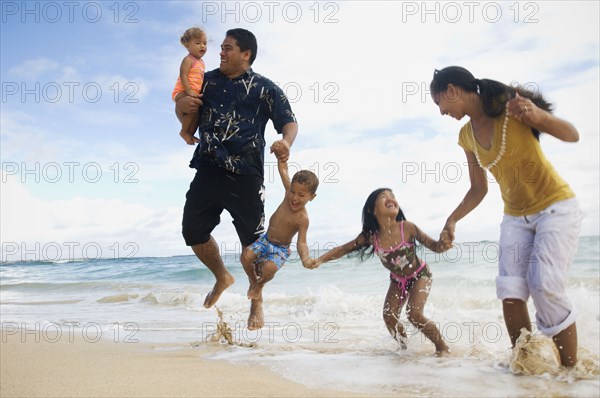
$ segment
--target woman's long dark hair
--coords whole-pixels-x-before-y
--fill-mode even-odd
[[[545,100],[540,92],[534,92],[521,86],[512,87],[500,82],[489,79],[476,79],[467,69],[457,66],[450,66],[439,70],[435,69],[433,79],[430,85],[430,90],[432,94],[441,93],[445,92],[449,84],[460,87],[468,93],[473,93],[479,95],[482,101],[484,113],[490,117],[498,117],[505,109],[506,102],[518,94],[523,97],[529,98],[536,106],[549,112],[553,110],[552,104]],[[531,127],[533,135],[539,140],[539,131]]]
[[[379,230],[379,224],[374,214],[375,204],[378,197],[382,192],[387,191],[393,192],[388,188],[379,188],[372,192],[368,197],[363,207],[362,214],[362,231],[361,233],[368,242],[372,242],[373,235]],[[373,255],[374,249],[372,244],[368,244],[368,245],[360,247],[358,249],[361,260],[362,260]],[[401,208],[395,220],[398,221],[407,220]]]

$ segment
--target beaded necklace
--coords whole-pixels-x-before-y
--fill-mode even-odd
[[[480,159],[477,149],[477,142],[475,138],[474,133],[472,126],[471,121],[469,121],[469,125],[474,142],[474,151],[476,159],[479,165],[483,168],[489,170],[493,167],[497,165],[497,164],[505,153],[506,145],[506,133],[507,129],[509,112],[508,111],[508,101],[506,105],[505,117],[503,122],[502,131],[501,144],[500,149],[496,158],[492,162],[487,165],[483,165]]]

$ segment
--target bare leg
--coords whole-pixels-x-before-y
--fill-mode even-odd
[[[385,299],[383,311],[383,316],[386,327],[394,339],[401,344],[402,349],[406,349],[406,333],[403,326],[400,322],[399,317],[401,309],[400,296],[400,290],[395,282],[390,282],[387,294]]]
[[[193,136],[198,128],[198,113],[185,113],[179,110],[175,106],[175,112],[178,119],[181,123],[182,127],[179,134],[189,146],[195,143]],[[175,102],[179,101],[179,100],[187,95],[185,92],[179,92],[175,98]]]
[[[262,328],[264,325],[264,317],[262,305],[263,302],[262,297],[259,299],[251,299],[251,305],[250,314],[248,320],[248,330],[256,330]]]
[[[194,137],[194,135],[198,129],[199,118],[199,114],[197,113],[190,113],[191,117],[190,118],[191,120],[189,124],[188,133],[190,137]],[[187,113],[186,116],[188,115]]]
[[[250,287],[255,284],[258,279],[258,275],[256,275],[255,265],[258,258],[254,252],[247,247],[245,247],[240,258],[241,263],[244,268],[244,270],[248,276],[248,282],[250,285]]]
[[[180,122],[182,122],[183,115],[186,114],[178,109],[176,105],[175,109],[175,112],[177,117]],[[174,101],[175,101],[176,104],[179,100],[187,95],[185,92],[179,92],[175,97]]]
[[[234,283],[235,279],[227,270],[224,265],[220,255],[218,246],[212,235],[209,240],[205,243],[192,246],[192,249],[200,261],[206,265],[216,277],[216,282],[212,290],[208,294],[204,302],[204,307],[209,308],[215,304],[218,300],[223,291]]]
[[[277,266],[274,262],[270,261],[265,261],[261,263],[255,265],[255,273],[261,275],[257,279],[255,283],[250,285],[248,292],[248,298],[255,300],[261,299],[262,295],[262,290],[265,284],[271,280],[272,280],[274,276],[278,270]]]
[[[194,113],[186,113],[181,117],[182,127],[180,133],[180,135],[188,145],[194,145],[194,135],[198,127],[198,115]]]
[[[574,322],[573,324],[553,337],[553,340],[558,350],[560,358],[561,364],[566,367],[572,367],[576,364],[577,360],[577,343],[578,345],[576,325]]]
[[[505,323],[508,331],[512,346],[513,348],[515,345],[517,340],[521,333],[521,329],[524,328],[530,332],[532,331],[531,323],[526,303],[524,301],[517,299],[505,299],[502,301],[503,307],[503,311]]]
[[[424,278],[416,280],[409,292],[409,296],[407,308],[407,315],[410,322],[416,327],[429,339],[434,343],[436,350],[436,356],[443,356],[449,353],[449,349],[442,337],[440,332],[434,322],[425,317],[423,313],[424,307],[428,297],[430,288],[432,281]]]

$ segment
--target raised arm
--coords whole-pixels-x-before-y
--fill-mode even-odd
[[[529,98],[523,97],[517,94],[509,103],[509,113],[513,115],[529,126],[534,128],[541,132],[544,132],[566,142],[577,142],[579,139],[579,134],[576,128],[569,122],[559,118],[547,111],[536,106]]]
[[[282,160],[278,161],[278,170],[284,187],[287,194],[291,184],[288,172],[288,166],[287,161],[280,161]]]
[[[406,220],[405,225],[408,224],[414,227],[415,235],[415,239],[433,252],[440,253],[445,251],[452,247],[451,242],[444,242],[441,240],[436,241],[434,240],[417,226],[414,224],[407,221]]]
[[[471,152],[465,150],[467,161],[469,166],[470,188],[464,198],[455,210],[451,214],[448,218],[441,234],[446,234],[451,243],[455,238],[454,233],[456,223],[468,214],[479,205],[488,192],[488,185],[485,171],[479,165],[474,154]]]

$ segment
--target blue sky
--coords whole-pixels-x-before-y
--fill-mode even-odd
[[[2,260],[53,259],[60,257],[162,256],[190,254],[179,233],[185,193],[194,173],[187,165],[193,149],[181,141],[170,95],[185,51],[178,39],[189,26],[202,26],[209,35],[206,69],[218,68],[218,49],[227,29],[242,26],[255,32],[260,47],[254,69],[279,83],[289,95],[301,129],[292,151],[292,169],[311,168],[322,181],[317,198],[309,206],[311,222],[308,238],[313,249],[346,242],[360,231],[360,209],[368,193],[382,185],[393,188],[407,216],[434,238],[469,187],[463,150],[456,144],[461,122],[441,116],[426,91],[434,69],[454,64],[467,67],[478,77],[523,84],[539,90],[555,105],[557,115],[574,123],[582,136],[579,144],[564,144],[550,137],[541,138],[545,154],[577,193],[585,215],[581,235],[599,234],[599,55],[599,2],[244,2],[176,2],[156,1],[38,2],[2,1],[1,36],[1,159],[2,163],[1,216]],[[496,240],[503,207],[497,187],[492,181],[486,201],[456,227],[458,241]],[[267,155],[267,217],[275,210],[284,194],[275,171],[273,155]],[[237,237],[226,213],[214,234],[225,252],[239,251]],[[278,138],[270,124],[266,134],[269,143]]]

